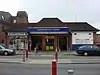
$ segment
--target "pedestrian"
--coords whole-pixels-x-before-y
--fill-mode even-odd
[[[36,53],[38,53],[38,46],[40,45],[36,44]]]
[[[8,47],[8,48],[12,50],[16,53],[16,48],[13,42],[11,40]]]
[[[4,42],[4,40],[2,40],[1,43],[2,46],[6,47],[6,46]]]
[[[25,49],[28,50],[28,42],[26,41],[25,45]]]
[[[24,46],[24,41],[22,41],[20,47],[22,51],[25,49]]]

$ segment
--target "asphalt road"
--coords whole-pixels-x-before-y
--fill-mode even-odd
[[[43,65],[36,64],[38,65],[34,64],[36,65],[22,64],[16,64],[8,63],[10,64],[7,63],[3,64],[5,63],[0,63],[0,75],[51,75],[51,65],[50,64],[48,65],[44,64],[46,65],[41,64]],[[57,71],[58,75],[69,75],[68,72],[68,70],[69,68],[74,69],[74,74],[72,75],[100,75],[100,64],[58,64],[57,67],[58,65]]]

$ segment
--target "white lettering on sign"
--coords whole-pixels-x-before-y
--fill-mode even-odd
[[[37,29],[37,31],[42,31],[47,30],[51,31],[49,30],[57,30],[55,31],[60,30],[60,29],[55,28],[57,29],[50,29],[40,28],[42,29]]]
[[[28,35],[28,33],[22,32],[10,32],[9,31],[8,36],[18,36],[16,35],[20,36],[24,36]]]

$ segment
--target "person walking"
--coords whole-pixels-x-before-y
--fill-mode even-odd
[[[8,48],[15,51],[13,52],[16,53],[16,48],[12,41],[10,41]]]

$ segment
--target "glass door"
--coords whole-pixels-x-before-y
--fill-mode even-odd
[[[59,37],[59,46],[62,51],[67,51],[67,46],[68,44],[67,43],[68,41],[66,36],[63,36]]]
[[[54,50],[54,36],[46,36],[45,43],[46,41],[46,51],[50,51]]]
[[[35,47],[36,49],[36,45],[38,45],[38,51],[42,51],[42,36],[31,36],[32,44],[32,49],[33,51]]]

